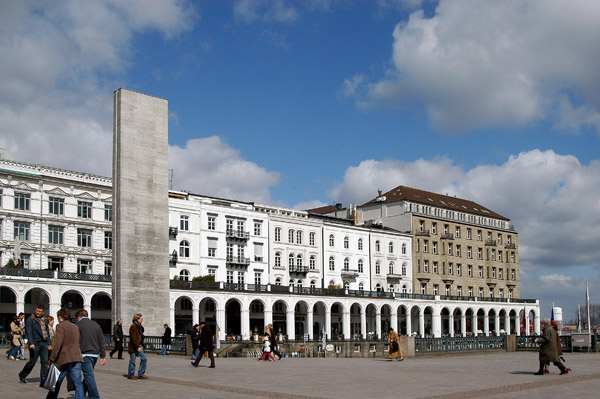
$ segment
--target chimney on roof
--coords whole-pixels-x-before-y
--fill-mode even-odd
[[[378,197],[381,197],[382,193],[382,190],[380,189],[378,189]]]
[[[336,203],[335,205],[336,209],[341,210],[342,208],[342,204],[340,203]]]

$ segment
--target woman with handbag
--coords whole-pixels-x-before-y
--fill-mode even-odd
[[[392,361],[393,358],[397,358],[398,362],[404,360],[400,347],[399,338],[398,334],[390,327],[388,330],[389,335],[388,339],[389,345],[389,352],[388,350],[389,356],[388,361]]]
[[[18,360],[17,356],[20,348],[22,344],[22,339],[21,341],[22,333],[23,329],[20,324],[20,316],[14,316],[12,321],[10,325],[10,333],[13,337],[10,339],[11,347],[7,352],[7,358],[11,360]]]

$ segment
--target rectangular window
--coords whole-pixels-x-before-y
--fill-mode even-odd
[[[274,233],[274,241],[276,242],[280,242],[281,240],[281,228],[275,228]]]
[[[424,240],[423,245],[423,252],[426,253],[428,252],[428,240]]]
[[[515,278],[515,271],[513,268],[511,271],[511,280],[513,280],[514,282]]]
[[[48,228],[48,243],[53,244],[63,244],[63,240],[64,228],[61,226],[55,226],[49,225]]]
[[[294,243],[294,230],[290,229],[288,232],[288,242],[290,243]]]
[[[456,227],[455,230],[455,234],[456,238],[460,238],[461,234],[461,229],[460,227]]]
[[[18,210],[22,210],[29,211],[30,209],[30,201],[31,197],[29,193],[15,193],[14,196],[14,209]]]
[[[296,232],[296,243],[300,245],[302,244],[303,238],[303,234],[300,230]]]
[[[227,283],[233,283],[234,278],[233,271],[229,270],[228,269],[226,277],[227,279]]]
[[[211,257],[216,257],[216,248],[210,248],[209,246],[208,251],[208,256]]]
[[[82,201],[78,201],[77,206],[77,216],[83,218],[89,219],[92,218],[92,203],[90,202]]]
[[[448,275],[452,275],[453,273],[453,265],[452,263],[448,263]]]
[[[185,215],[180,215],[180,230],[183,231],[189,231],[189,216]]]
[[[14,224],[14,236],[15,240],[17,238],[21,241],[29,241],[30,223],[24,222],[15,221]]]
[[[433,295],[439,295],[439,285],[434,285],[433,288]]]
[[[437,223],[432,223],[432,234],[437,234]]]
[[[456,256],[459,257],[461,256],[461,247],[462,246],[458,245],[456,247]]]
[[[437,254],[437,242],[432,242],[432,254]]]
[[[468,287],[468,296],[471,297],[473,296],[473,287]]]
[[[262,273],[258,272],[255,272],[255,276],[254,283],[256,285],[261,285],[262,283]]]
[[[495,280],[496,276],[496,268],[494,268],[496,267],[492,268],[492,278],[494,278]]]
[[[105,262],[104,265],[104,275],[111,276],[112,276],[112,262]]]
[[[25,269],[29,269],[31,265],[30,263],[31,255],[29,254],[21,254],[20,256],[21,264]]]
[[[483,289],[484,288],[479,288],[479,297],[483,297],[484,296]]]
[[[104,248],[107,249],[112,250],[112,232],[108,231],[109,232],[104,232]]]
[[[457,289],[457,296],[462,296],[462,286],[458,286]]]
[[[213,278],[216,278],[216,268],[213,267],[209,267],[208,270],[208,274],[209,276],[213,276]]]
[[[88,229],[77,228],[77,245],[81,247],[91,247],[92,245],[92,230]]]
[[[438,272],[438,262],[433,262],[432,271],[433,274],[437,274]]]
[[[481,265],[478,270],[479,270],[478,272],[478,276],[479,278],[483,278],[483,268]]]
[[[78,259],[77,264],[77,273],[88,274],[92,273],[92,261],[90,260],[86,260]]]
[[[477,230],[477,241],[481,241],[482,239],[482,232],[481,230]]]
[[[312,231],[309,235],[309,245],[314,246],[315,244],[316,234],[313,232]]]
[[[233,230],[233,220],[231,219],[226,219],[226,231],[228,232],[232,232]]]
[[[461,276],[462,275],[461,270],[461,264],[457,264],[456,269],[456,274],[457,276]]]
[[[430,272],[429,271],[429,262],[428,260],[424,260],[424,267],[423,271],[426,273]]]
[[[472,259],[472,247],[467,247],[467,257],[468,259]]]
[[[216,228],[216,218],[215,216],[211,216],[209,215],[207,219],[207,229],[209,230],[213,230],[213,232]]]
[[[104,207],[104,220],[107,221],[112,221],[113,213],[113,206],[110,204],[105,204]]]
[[[241,233],[245,233],[245,221],[241,220],[238,220],[237,223],[237,232],[241,234]]]
[[[477,258],[478,260],[482,260],[482,248],[478,248],[477,250],[478,254],[477,252]]]
[[[262,223],[260,222],[255,222],[254,225],[254,234],[255,236],[259,236],[261,235],[262,227]]]
[[[238,284],[244,284],[245,282],[245,272],[243,271],[238,271],[237,276],[238,280]]]
[[[64,258],[58,257],[48,257],[48,269],[52,270],[63,271],[64,271]]]
[[[55,215],[64,215],[64,198],[49,197],[49,213]]]
[[[472,277],[473,273],[472,275],[472,265],[468,265],[467,272],[467,277]]]
[[[500,268],[498,270],[498,279],[502,280],[503,278],[503,270],[504,269]]]
[[[472,232],[470,228],[467,228],[467,239],[470,240],[471,240],[471,236]]]

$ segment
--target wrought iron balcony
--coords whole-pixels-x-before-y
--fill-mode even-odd
[[[250,265],[250,258],[242,257],[227,256],[226,261],[227,264],[230,265],[240,266],[244,266],[246,267]]]
[[[307,266],[290,266],[289,268],[289,272],[292,273],[298,274],[302,274],[306,275],[308,273],[309,269]]]
[[[441,239],[448,239],[453,240],[454,238],[454,234],[450,233],[445,233],[441,235]]]
[[[428,236],[429,238],[430,234],[429,230],[424,230],[422,231],[417,231],[415,232],[415,236]]]
[[[359,276],[358,270],[346,269],[347,270],[342,270],[341,273],[342,278],[355,278]]]
[[[387,274],[386,278],[389,280],[400,280],[406,277],[405,275],[393,273],[391,274]]]
[[[229,238],[241,240],[249,240],[249,233],[243,231],[231,229],[226,231],[226,235],[228,239]]]

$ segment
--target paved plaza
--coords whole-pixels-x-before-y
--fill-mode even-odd
[[[559,376],[557,367],[551,366],[551,374],[543,376],[532,375],[537,369],[538,352],[486,353],[429,356],[390,362],[380,359],[314,358],[285,358],[281,361],[263,362],[248,358],[218,358],[215,369],[208,369],[209,359],[203,359],[199,368],[192,367],[187,357],[177,355],[163,356],[148,354],[148,380],[126,380],[127,360],[108,359],[106,366],[96,366],[96,378],[102,399],[168,398],[173,399],[204,398],[232,398],[236,399],[265,398],[424,398],[432,399],[485,398],[501,399],[506,398],[598,398],[600,394],[600,353],[565,353],[567,364],[573,371],[567,375]],[[24,365],[23,361],[11,361],[4,358],[0,369],[2,398],[43,398],[47,392],[39,387],[39,364],[33,369],[26,384],[19,383],[17,374]],[[72,398],[74,394],[63,391],[58,398]]]

